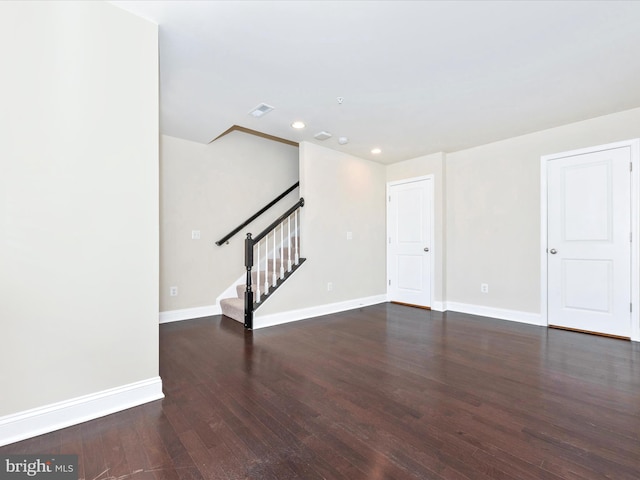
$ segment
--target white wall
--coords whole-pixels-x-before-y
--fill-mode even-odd
[[[216,298],[244,273],[244,241],[247,232],[258,233],[296,202],[300,195],[299,188],[292,192],[231,239],[228,245],[216,246],[215,242],[299,180],[298,148],[240,132],[233,132],[207,145],[167,136],[161,136],[161,237],[160,310],[164,312],[214,305]],[[169,286],[178,286],[178,296],[169,296]],[[200,230],[201,240],[192,240],[192,230]]]
[[[104,2],[0,2],[0,56],[4,68],[0,80],[0,256],[0,382],[1,386],[0,416],[7,415],[158,377],[158,93],[157,26]]]
[[[434,175],[434,245],[432,249],[434,265],[434,296],[431,307],[438,310],[443,308],[446,295],[446,279],[444,265],[446,250],[446,241],[444,224],[446,215],[445,192],[445,154],[441,152],[412,159],[386,166],[386,179],[388,183],[428,175]]]
[[[300,182],[305,205],[302,209],[302,255],[309,260],[257,311],[256,316],[271,315],[287,311],[343,302],[379,295],[386,294],[385,193],[385,166],[306,142],[300,144]],[[334,290],[328,292],[327,285],[331,281]],[[353,240],[347,240],[347,232],[352,232]]]
[[[540,322],[540,159],[543,155],[640,137],[640,108],[626,111],[448,154],[438,153],[383,167],[383,179],[387,182],[431,174],[435,177],[436,242],[445,256],[436,259],[436,281],[435,304],[444,308],[534,323]],[[301,180],[307,204],[303,210],[303,253],[310,261],[257,312],[259,316],[324,305],[379,294],[387,288],[378,283],[384,264],[384,245],[378,245],[377,238],[385,238],[384,221],[370,231],[365,244],[348,243],[345,234],[357,219],[363,219],[360,225],[377,225],[378,216],[385,213],[384,192],[378,187],[380,166],[311,144],[304,144],[301,159]],[[358,209],[354,209],[354,189],[365,186],[366,194],[359,194]],[[353,251],[365,254],[366,260],[358,262],[348,258]],[[490,285],[488,294],[480,293],[481,282]],[[331,281],[335,291],[327,293],[326,284]],[[367,174],[353,174],[360,167]]]
[[[536,314],[540,313],[540,157],[544,155],[640,137],[640,108],[626,111],[502,141],[446,155],[446,197],[447,213],[446,228],[447,248],[446,257],[447,301],[451,304],[459,303]],[[489,283],[489,294],[480,293],[480,283]]]
[[[441,254],[436,260],[435,306],[533,322],[539,318],[540,302],[539,228],[540,222],[540,157],[547,154],[638,137],[640,133],[640,108],[452,153],[437,153],[387,166],[383,166],[311,144],[301,144],[300,180],[307,203],[303,210],[303,253],[310,260],[257,312],[257,316],[269,316],[385,294],[385,216],[384,187],[387,182],[431,174],[435,177],[436,245]],[[189,211],[203,201],[192,197],[191,188],[205,196],[202,178],[207,178],[204,168],[207,147],[176,139],[164,138],[163,150],[174,158],[163,167],[163,175],[175,182],[173,197],[184,205],[172,215],[181,222],[179,211]],[[202,269],[194,277],[205,283],[213,278],[199,260],[206,253],[199,253],[190,260],[179,252],[189,252],[191,223],[190,219],[165,237],[168,245],[175,241],[174,252],[163,252],[163,264],[167,261],[167,279],[173,261],[177,272],[190,261],[194,269]],[[166,305],[165,309],[210,303],[224,286],[238,277],[235,258],[242,255],[241,245],[231,246],[223,251],[236,253],[211,263],[217,266],[229,260],[222,270],[230,272],[223,282],[200,292],[200,300]],[[213,240],[203,227],[203,247]],[[214,176],[234,167],[221,163]],[[217,199],[212,198],[203,202],[214,211]],[[489,284],[489,294],[480,293],[480,283]],[[163,295],[172,281],[163,279]],[[346,231],[353,231],[353,241],[346,241]],[[327,282],[333,282],[333,291],[327,291]],[[188,157],[193,164],[180,163]],[[190,149],[200,153],[189,154]]]

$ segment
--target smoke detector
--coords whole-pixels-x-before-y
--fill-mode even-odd
[[[338,138],[338,142],[340,145],[344,145],[348,143],[348,138],[346,137],[340,137]]]
[[[248,113],[257,118],[261,117],[274,109],[275,108],[271,106],[264,103],[261,103],[256,107]]]
[[[328,139],[332,137],[332,134],[329,133],[325,131],[322,131],[314,135],[314,137],[315,139],[323,141]]]

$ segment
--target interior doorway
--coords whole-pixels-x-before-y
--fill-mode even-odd
[[[542,247],[541,263],[543,272],[542,279],[543,316],[549,326],[596,333],[625,338],[637,338],[637,315],[633,313],[634,305],[639,308],[636,289],[638,273],[637,259],[637,223],[634,219],[637,215],[637,164],[638,141],[634,140],[542,157]]]
[[[426,308],[431,308],[433,283],[433,237],[433,176],[428,176],[392,182],[387,185],[387,272],[388,280],[387,293],[390,301]]]

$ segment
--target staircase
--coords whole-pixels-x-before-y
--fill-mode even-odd
[[[300,210],[304,205],[304,199],[300,198],[293,206],[255,237],[249,232],[245,241],[245,258],[246,280],[244,284],[237,285],[236,290],[237,296],[220,300],[222,314],[244,324],[245,328],[253,329],[253,312],[263,304],[306,260],[300,256]],[[259,215],[263,213],[265,208],[247,222],[216,243],[220,247],[234,234]]]
[[[273,258],[269,258],[267,262],[268,266],[266,268],[263,261],[262,270],[255,270],[251,272],[252,284],[252,289],[253,311],[257,308],[298,268],[302,265],[306,259],[300,258],[298,253],[295,250],[295,245],[300,243],[295,237],[291,237],[288,242],[289,245],[294,245],[293,249],[288,246],[281,249],[276,248],[277,254],[274,270]],[[236,285],[236,290],[237,296],[220,300],[220,306],[222,310],[222,314],[244,324],[245,322],[245,296],[247,289],[247,283]],[[259,286],[260,296],[260,300],[256,302],[258,291],[255,286]],[[289,268],[289,257],[292,257],[290,270]],[[296,254],[298,258],[297,265],[295,262]],[[284,272],[281,277],[282,270],[283,268]]]

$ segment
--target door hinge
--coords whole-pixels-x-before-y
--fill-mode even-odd
[[[630,241],[632,244],[632,232],[630,232]]]
[[[632,303],[630,303],[630,311],[632,314]]]
[[[388,243],[391,244],[391,237],[388,238]]]
[[[388,201],[390,202],[391,201],[391,197],[389,194]]]
[[[389,278],[388,282],[388,285],[391,286],[391,280]]]
[[[632,172],[633,165],[630,161],[630,172]]]

